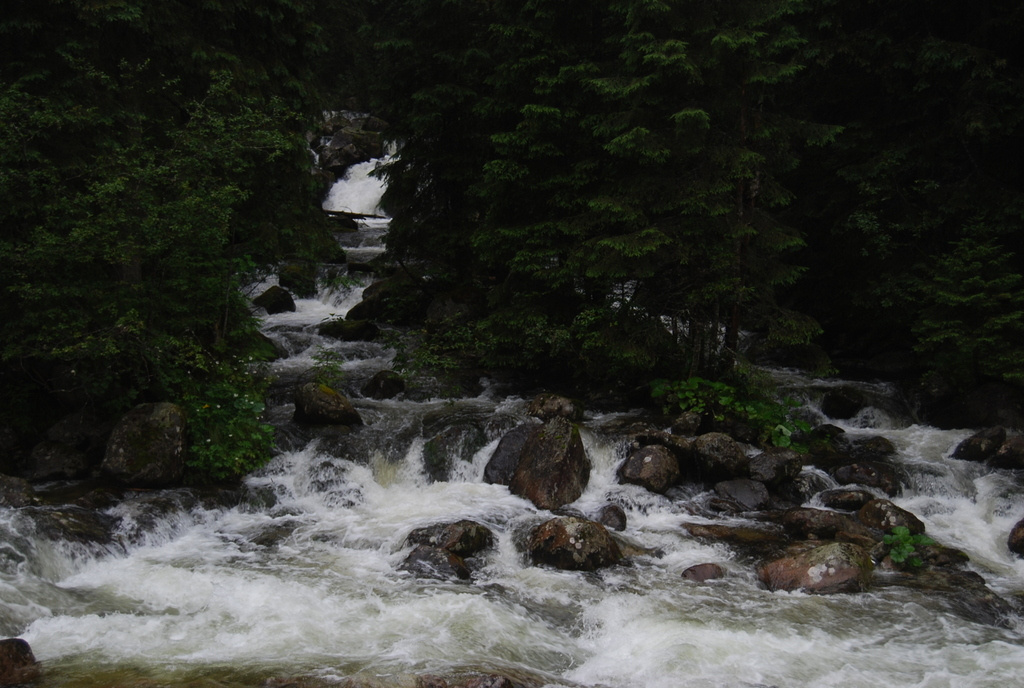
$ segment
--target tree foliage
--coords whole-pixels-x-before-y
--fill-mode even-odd
[[[314,197],[301,126],[314,111],[315,77],[310,65],[319,45],[309,3],[287,0],[271,2],[44,2],[14,2],[0,21],[0,113],[6,125],[0,133],[0,291],[0,358],[4,380],[22,392],[9,395],[7,413],[26,422],[43,422],[62,409],[90,406],[111,413],[148,398],[183,400],[231,380],[239,393],[252,395],[259,387],[240,363],[255,327],[239,285],[254,266],[315,244]],[[44,410],[27,402],[35,392],[47,393]]]

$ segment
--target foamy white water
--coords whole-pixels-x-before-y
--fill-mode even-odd
[[[369,161],[350,166],[343,178],[334,183],[322,204],[324,210],[370,215],[383,215],[379,203],[385,187],[380,179],[372,176],[372,172],[382,164],[382,160],[374,159]]]
[[[296,312],[267,317],[264,330],[292,354],[273,366],[281,378],[299,377],[325,347],[342,357],[346,388],[367,424],[352,434],[293,444],[247,481],[239,505],[170,511],[149,524],[132,503],[112,508],[126,536],[114,546],[64,545],[41,537],[23,511],[0,507],[0,629],[26,639],[45,666],[41,688],[206,681],[229,687],[259,685],[269,676],[380,677],[395,683],[423,673],[498,672],[538,685],[631,688],[875,688],[883,686],[930,688],[1000,688],[1018,684],[1024,669],[1024,637],[1019,619],[1002,628],[969,620],[934,595],[906,588],[879,586],[869,593],[826,596],[769,592],[755,580],[754,562],[728,545],[688,537],[684,524],[708,521],[692,507],[707,495],[667,497],[616,482],[615,470],[625,450],[604,428],[616,418],[595,415],[585,420],[581,434],[594,467],[589,488],[572,507],[588,515],[609,502],[623,505],[629,525],[622,538],[663,555],[637,556],[630,564],[587,574],[530,566],[517,548],[517,538],[548,516],[503,487],[482,483],[483,470],[502,433],[526,419],[524,400],[490,385],[475,397],[453,400],[406,397],[382,401],[360,398],[357,389],[375,371],[389,366],[393,353],[382,343],[328,341],[315,333],[319,321],[344,315],[359,298],[362,283],[298,300]],[[1012,475],[948,458],[967,431],[943,431],[911,423],[896,407],[882,403],[841,424],[851,436],[883,435],[893,441],[910,486],[894,501],[921,516],[937,541],[964,550],[992,588],[1007,597],[1024,592],[1024,564],[1005,547],[1007,530],[1024,515],[1024,492]],[[472,582],[419,579],[400,568],[409,550],[404,539],[413,528],[464,518],[476,520],[493,530],[497,544],[478,558]],[[426,451],[431,440],[452,427],[480,433],[480,448],[469,456],[451,456],[450,480],[435,483],[428,477]],[[704,562],[720,563],[728,576],[699,585],[681,579],[683,569]],[[885,397],[885,387],[867,390]]]

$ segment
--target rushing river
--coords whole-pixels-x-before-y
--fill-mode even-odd
[[[307,436],[295,429],[282,433],[282,450],[269,466],[246,479],[245,497],[237,507],[190,505],[143,524],[129,502],[110,508],[126,537],[119,547],[100,548],[50,541],[34,533],[17,509],[0,509],[0,588],[2,633],[26,638],[45,669],[40,686],[256,686],[271,676],[384,677],[394,685],[423,674],[498,673],[537,685],[639,688],[1008,687],[1024,681],[1024,625],[1016,618],[1001,626],[976,623],[926,592],[881,585],[867,593],[824,596],[767,591],[757,580],[752,563],[725,545],[688,537],[681,525],[706,521],[693,506],[708,497],[695,488],[664,497],[615,481],[615,470],[626,449],[610,429],[630,415],[587,415],[582,433],[593,467],[590,486],[573,508],[589,514],[611,501],[625,506],[628,541],[665,553],[593,573],[568,572],[529,565],[516,547],[516,535],[546,517],[530,503],[482,480],[483,469],[503,433],[526,419],[526,399],[485,380],[476,396],[452,400],[422,392],[383,402],[360,397],[357,390],[373,373],[388,367],[393,353],[383,344],[327,341],[314,334],[319,321],[341,315],[358,301],[362,286],[349,284],[297,302],[297,312],[266,317],[264,330],[291,353],[270,371],[285,381],[302,375],[325,346],[343,359],[346,389],[367,424],[350,435]],[[893,501],[921,517],[933,539],[967,552],[971,565],[1004,599],[1024,594],[1024,562],[1007,551],[1006,533],[1024,514],[1023,490],[1013,475],[948,458],[970,431],[943,431],[911,423],[885,385],[863,385],[880,403],[839,425],[852,435],[883,435],[894,443],[910,485]],[[412,528],[465,518],[485,524],[496,534],[496,545],[481,556],[471,582],[422,579],[401,570]],[[450,479],[432,482],[424,466],[424,445],[453,426],[476,438],[476,445],[453,459]],[[374,186],[363,179],[369,164],[331,193],[332,207],[372,213]],[[377,254],[385,226],[377,222],[344,239],[351,256]],[[685,568],[705,561],[723,564],[727,577],[699,585],[680,577]],[[812,405],[829,383],[779,377]],[[276,420],[285,425],[292,408],[286,403],[274,409]],[[344,196],[361,183],[356,199]]]

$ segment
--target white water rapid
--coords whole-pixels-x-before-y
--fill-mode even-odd
[[[623,505],[629,523],[622,537],[665,554],[588,574],[530,566],[516,548],[516,535],[549,515],[500,486],[483,483],[483,468],[503,433],[525,419],[526,400],[485,382],[477,396],[445,401],[423,392],[381,402],[358,395],[362,383],[389,364],[393,353],[384,344],[326,341],[315,334],[317,322],[343,314],[358,300],[362,286],[325,289],[317,299],[298,300],[296,312],[267,317],[263,329],[291,353],[271,371],[285,380],[301,375],[324,346],[342,357],[346,389],[366,424],[352,433],[310,437],[293,428],[281,432],[282,450],[269,466],[247,478],[242,500],[225,507],[175,491],[138,498],[182,503],[155,516],[126,502],[106,510],[120,522],[117,546],[73,544],[48,539],[16,508],[0,508],[0,633],[27,639],[44,668],[40,686],[254,686],[270,677],[373,678],[412,686],[414,675],[500,673],[529,685],[625,688],[879,688],[1006,688],[1024,681],[1024,627],[1016,617],[999,626],[972,621],[936,596],[904,587],[878,586],[866,593],[823,596],[768,591],[757,581],[752,563],[728,546],[687,536],[682,524],[709,522],[694,505],[707,497],[696,488],[664,497],[615,481],[615,470],[625,451],[610,430],[621,416],[590,414],[583,423],[583,437],[594,467],[589,487],[573,508],[588,514],[610,501]],[[1024,594],[1024,565],[1006,547],[1007,532],[1024,514],[1023,490],[1013,475],[950,459],[950,452],[970,431],[944,431],[913,424],[881,404],[840,425],[851,435],[881,435],[893,441],[910,486],[894,502],[920,516],[934,539],[967,552],[974,570],[1004,599]],[[404,539],[413,528],[463,518],[479,521],[496,533],[496,545],[481,556],[470,582],[416,578],[399,567],[410,550]],[[432,483],[425,470],[424,448],[431,439],[453,428],[477,440],[465,454],[453,458],[450,480]],[[363,180],[367,167],[333,189],[327,203],[359,212],[377,208],[360,187],[358,202],[343,200]],[[703,561],[723,564],[727,577],[701,584],[685,581],[680,572]],[[380,225],[347,236],[345,245],[369,253],[379,252]],[[809,398],[829,384],[789,380]],[[292,411],[286,400],[275,412],[283,425]],[[876,399],[893,395],[883,386],[869,385]]]

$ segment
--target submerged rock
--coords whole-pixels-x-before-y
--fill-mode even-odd
[[[834,542],[772,561],[758,568],[758,578],[772,591],[802,591],[815,594],[827,594],[864,591],[868,588],[873,570],[873,565],[869,554],[862,548],[850,543]]]
[[[619,563],[622,557],[619,546],[604,527],[600,524],[586,519],[572,516],[564,516],[551,519],[534,528],[530,533],[527,546],[532,561],[536,564],[544,564],[565,570],[591,571]]]
[[[533,502],[538,508],[552,510],[573,502],[581,496],[589,481],[591,465],[586,453],[577,427],[564,418],[557,417],[532,430],[523,447],[519,461],[509,483],[510,492]]]
[[[135,487],[163,487],[179,484],[184,474],[185,440],[185,415],[183,410],[175,404],[164,402],[138,405],[119,420],[112,431],[101,467],[103,473],[121,483]]]

